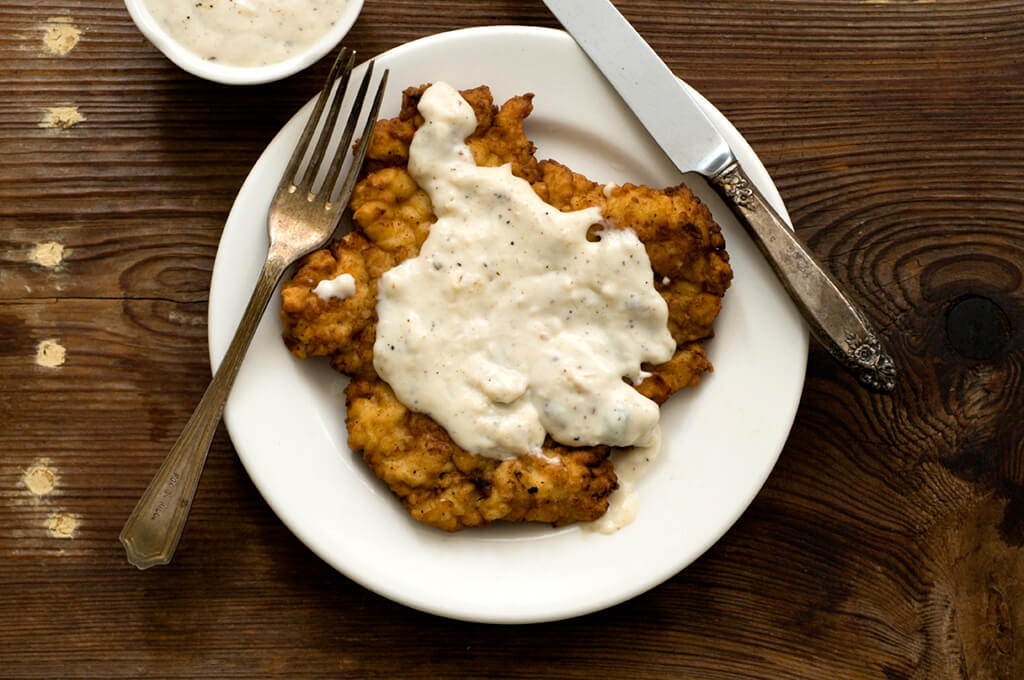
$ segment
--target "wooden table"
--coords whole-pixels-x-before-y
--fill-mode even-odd
[[[178,70],[140,36],[120,3],[97,0],[0,3],[0,561],[0,676],[15,678],[116,677],[218,677],[880,678],[1024,678],[1024,75],[1024,3],[1020,0],[639,0],[617,3],[672,67],[716,104],[743,132],[773,174],[802,237],[863,306],[896,358],[900,384],[891,396],[868,395],[813,343],[802,402],[781,460],[758,498],[728,534],[696,563],[653,591],[607,611],[564,622],[520,627],[473,625],[420,614],[365,590],[314,557],[273,515],[244,473],[223,430],[217,435],[184,538],[172,566],[139,572],[127,564],[116,534],[208,382],[206,319],[209,280],[222,225],[239,186],[262,149],[326,74],[325,62],[277,84],[246,88],[205,83]],[[346,42],[367,56],[438,31],[488,24],[556,25],[539,0],[369,0]]]

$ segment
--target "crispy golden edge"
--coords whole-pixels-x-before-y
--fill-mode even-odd
[[[607,497],[617,486],[605,446],[574,450],[547,442],[544,451],[549,460],[532,455],[502,461],[464,451],[454,444],[446,431],[428,416],[408,410],[394,395],[389,386],[376,376],[356,376],[347,388],[349,444],[355,450],[360,450],[373,471],[390,486],[415,519],[451,532],[466,526],[482,526],[499,519],[548,522],[556,525],[600,517],[607,508]]]
[[[417,253],[435,219],[428,198],[405,171],[411,140],[422,119],[415,108],[426,85],[404,91],[402,112],[396,118],[377,122],[363,177],[350,200],[356,231],[304,260],[298,272],[282,289],[282,317],[287,347],[297,356],[327,355],[335,368],[354,376],[347,390],[349,442],[419,521],[450,531],[487,524],[497,519],[566,523],[596,519],[606,512],[608,497],[617,486],[607,447],[568,448],[546,441],[542,457],[528,456],[502,461],[462,451],[430,416],[408,410],[372,369],[372,352],[375,335],[376,284],[380,274]],[[680,347],[666,364],[644,367],[652,374],[636,389],[661,404],[679,389],[697,384],[703,372],[712,370],[701,341],[712,335],[711,325],[732,275],[721,234],[707,208],[682,185],[662,192],[634,184],[606,189],[554,161],[538,161],[521,125],[532,109],[532,94],[513,98],[497,109],[487,87],[462,92],[477,114],[478,126],[468,141],[478,165],[495,166],[510,163],[515,174],[529,180],[540,197],[563,211],[598,205],[610,227],[634,229],[646,248],[655,274],[655,286],[669,305],[669,329]],[[324,302],[310,292],[318,281],[349,272],[356,280],[357,293],[348,299]]]

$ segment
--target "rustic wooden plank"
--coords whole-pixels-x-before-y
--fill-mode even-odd
[[[891,398],[864,394],[815,345],[797,421],[776,470],[750,510],[706,556],[664,585],[620,607],[571,621],[527,627],[480,626],[436,619],[384,600],[335,573],[298,542],[271,513],[237,462],[225,432],[218,433],[175,566],[139,574],[125,563],[115,537],[124,518],[196,402],[208,377],[205,314],[209,277],[223,220],[246,173],[272,135],[315,90],[327,63],[277,84],[243,89],[204,83],[177,70],[137,33],[122,6],[96,0],[0,2],[0,313],[0,673],[6,677],[631,677],[909,679],[1022,677],[1024,576],[1024,335],[1024,130],[1024,2],[1017,0],[874,1],[818,0],[626,1],[617,3],[678,74],[696,86],[742,130],[770,169],[802,235],[865,308],[897,357],[902,381]],[[499,22],[555,26],[541,2],[370,0],[346,42],[367,56],[437,31]],[[50,17],[68,17],[83,34],[66,56],[46,52],[42,42]],[[66,129],[40,126],[51,107],[73,107],[85,118]],[[52,338],[67,352],[58,367],[36,364],[39,343]],[[64,248],[58,263],[41,264],[35,248],[53,241]]]

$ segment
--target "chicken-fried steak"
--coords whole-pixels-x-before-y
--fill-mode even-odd
[[[417,520],[450,531],[487,524],[497,519],[539,521],[558,525],[596,519],[604,513],[617,483],[607,447],[564,447],[547,438],[542,455],[500,460],[461,450],[431,417],[406,408],[373,369],[377,282],[384,272],[418,253],[435,219],[429,199],[406,170],[412,137],[423,120],[415,107],[426,86],[405,90],[400,116],[376,123],[363,176],[352,197],[354,231],[306,258],[281,293],[285,343],[295,356],[328,355],[334,368],[353,376],[347,394],[349,443],[392,490]],[[542,199],[564,212],[597,205],[610,227],[632,229],[644,245],[653,268],[655,287],[669,306],[669,329],[678,346],[674,357],[660,366],[643,366],[651,374],[636,389],[660,405],[680,388],[697,384],[703,372],[711,370],[702,341],[712,335],[712,325],[732,276],[722,236],[706,207],[684,186],[661,190],[632,185],[604,187],[554,161],[536,161],[534,147],[523,132],[523,122],[532,110],[532,95],[515,96],[499,108],[495,107],[488,87],[461,92],[476,114],[478,125],[467,141],[479,166],[511,165],[514,174],[528,181]],[[346,273],[354,277],[357,291],[348,298],[323,300],[311,291],[319,282]]]

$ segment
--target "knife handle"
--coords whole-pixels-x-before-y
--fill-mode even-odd
[[[803,315],[816,339],[865,387],[878,392],[891,392],[895,383],[895,367],[891,356],[884,351],[866,318],[797,238],[780,216],[770,205],[739,164],[735,162],[708,180],[731,208],[767,259]]]

